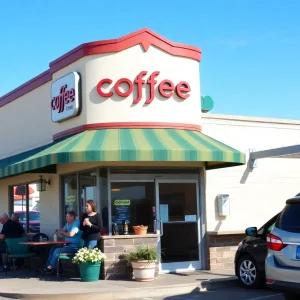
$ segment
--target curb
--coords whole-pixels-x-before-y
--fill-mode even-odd
[[[221,289],[221,288],[234,287],[239,285],[238,279],[235,277],[231,277],[233,278],[214,279],[209,280],[205,280],[200,283],[201,286],[204,291],[210,290]]]
[[[126,288],[113,291],[105,289],[99,290],[99,292],[87,293],[75,293],[53,294],[36,294],[0,293],[0,297],[5,297],[10,299],[31,300],[64,300],[70,297],[73,300],[99,300],[100,295],[102,300],[117,300],[140,299],[141,295],[141,291],[146,297],[157,297],[181,295],[207,291],[212,290],[237,286],[239,284],[235,276],[231,278],[228,278],[205,280],[193,283],[177,285],[171,285],[154,287],[144,288]]]

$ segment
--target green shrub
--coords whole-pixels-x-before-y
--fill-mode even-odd
[[[134,251],[124,255],[124,259],[130,262],[135,261],[142,260],[151,261],[155,261],[159,259],[159,255],[158,255],[156,247],[150,247],[146,245],[141,245],[143,246],[137,246],[136,250]]]

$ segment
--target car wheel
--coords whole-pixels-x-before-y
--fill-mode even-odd
[[[286,300],[295,300],[299,299],[299,295],[294,294],[289,292],[284,292],[283,294]]]
[[[237,271],[239,281],[242,285],[243,286],[247,288],[254,288],[258,287],[261,283],[261,279],[257,269],[257,266],[255,261],[251,256],[245,255],[239,260],[237,268],[238,273]]]

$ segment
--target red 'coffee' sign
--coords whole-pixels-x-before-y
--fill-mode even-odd
[[[52,98],[51,105],[52,110],[56,110],[59,112],[57,113],[62,113],[67,105],[75,100],[75,92],[74,88],[69,89],[68,91],[67,86],[68,85],[64,85],[62,86],[61,86],[59,95],[56,96]],[[68,110],[68,107],[66,107],[66,110]],[[69,109],[70,109],[74,107],[69,107]]]
[[[142,90],[143,86],[147,84],[149,88],[150,94],[149,98],[144,103],[149,104],[154,100],[155,96],[155,88],[158,82],[157,82],[156,78],[160,73],[159,71],[155,71],[149,76],[147,80],[143,77],[149,72],[145,71],[141,71],[133,82],[127,78],[121,78],[114,84],[113,91],[111,90],[107,92],[103,91],[104,85],[107,89],[114,82],[108,78],[101,79],[97,85],[97,92],[101,97],[108,98],[114,95],[114,92],[121,97],[128,97],[132,93],[134,88],[138,89],[137,90],[137,97],[133,101],[135,104],[140,102],[142,98]],[[182,99],[187,99],[190,95],[191,89],[189,84],[185,81],[181,81],[176,85],[170,80],[166,79],[161,81],[158,85],[158,90],[161,96],[165,98],[171,98],[175,92],[177,96]],[[120,90],[120,84],[127,84],[127,91]]]

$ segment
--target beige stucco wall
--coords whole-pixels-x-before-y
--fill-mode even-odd
[[[35,148],[48,142],[51,141],[53,130],[51,126],[51,122],[49,104],[49,99],[50,83],[47,83],[16,100],[0,108],[0,138],[1,142],[0,153],[0,159],[10,156],[16,153],[23,152],[30,149]]]
[[[261,226],[270,218],[281,210],[284,206],[286,200],[300,192],[300,159],[293,159],[274,158],[258,160],[258,167],[252,170],[244,166],[215,170],[207,171],[207,184],[206,197],[208,231],[244,231],[247,226]],[[254,148],[257,150],[269,149],[278,147],[299,144],[300,125],[300,121],[284,120],[276,120],[241,117],[206,115],[202,117],[203,125],[203,132],[237,149],[246,153],[249,158],[249,148]],[[230,216],[221,218],[217,214],[215,198],[217,194],[230,194],[231,213]]]
[[[169,55],[163,51],[155,47],[150,47],[146,53],[139,44],[133,47],[113,55],[96,55],[88,58],[86,66],[86,88],[84,92],[84,98],[91,100],[86,103],[88,108],[87,119],[88,123],[109,122],[161,122],[193,124],[200,125],[201,121],[200,87],[199,62],[191,59]],[[153,71],[159,71],[160,73],[155,79],[157,82],[155,89],[155,98],[151,104],[145,104],[145,100],[149,98],[149,87],[146,83],[143,87],[143,96],[141,100],[138,104],[132,105],[133,101],[137,96],[137,88],[134,84],[134,89],[132,94],[125,98],[120,97],[115,94],[110,98],[106,99],[100,97],[96,90],[96,86],[101,79],[108,78],[114,82],[110,85],[106,85],[101,89],[105,92],[110,91],[119,78],[128,78],[133,82],[141,71],[145,71],[149,72],[143,78],[146,82]],[[167,99],[159,95],[158,88],[158,84],[165,79],[170,79],[175,86],[182,81],[188,82],[191,88],[190,97],[184,100],[177,97],[175,93],[171,98]],[[127,91],[127,85],[121,87]]]
[[[50,81],[6,105],[0,108],[0,123],[1,127],[0,134],[1,143],[0,152],[0,159],[32,149],[53,142],[52,136],[59,132],[82,125],[87,123],[87,106],[83,105],[82,114],[76,117],[59,124],[52,123],[50,106],[51,94],[51,83]],[[82,77],[86,79],[86,63],[89,58],[85,57],[53,74],[53,81],[73,71],[81,73]],[[85,88],[85,80],[83,80],[82,85],[83,91]]]

